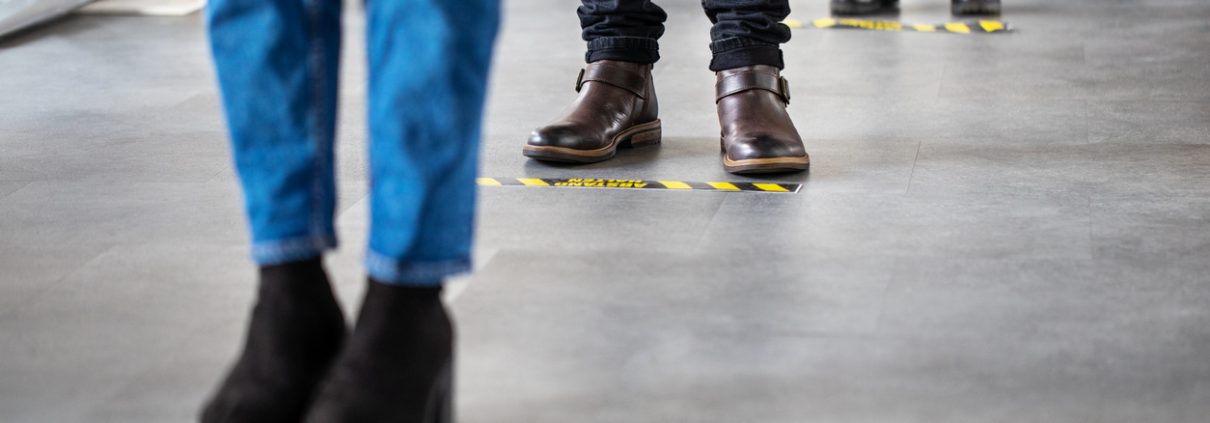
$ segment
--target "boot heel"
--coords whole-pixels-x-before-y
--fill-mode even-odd
[[[447,363],[438,375],[434,383],[433,389],[428,400],[426,415],[424,423],[453,423],[454,419],[453,400],[453,376],[452,363]]]
[[[659,144],[662,138],[661,120],[657,120],[630,128],[619,143],[619,147],[640,147]]]

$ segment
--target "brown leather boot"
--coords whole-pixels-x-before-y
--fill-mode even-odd
[[[658,107],[651,74],[652,65],[607,60],[590,63],[581,73],[575,87],[579,95],[568,115],[544,127],[534,130],[524,148],[524,155],[539,160],[560,162],[589,163],[606,160],[615,156],[616,148],[658,144],[661,138],[661,123],[658,117]]]
[[[716,96],[717,109],[722,130],[721,137],[724,167],[726,171],[737,174],[795,172],[806,170],[809,165],[809,157],[804,148],[803,143],[786,110],[790,97],[787,81],[779,76],[779,71],[775,66],[757,65],[725,70],[717,73]]]

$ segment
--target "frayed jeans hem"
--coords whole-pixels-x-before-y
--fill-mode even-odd
[[[370,251],[366,256],[365,263],[366,271],[369,277],[377,282],[394,285],[429,287],[442,285],[446,278],[459,274],[466,273],[472,269],[470,257],[439,261],[420,261],[400,260]]]

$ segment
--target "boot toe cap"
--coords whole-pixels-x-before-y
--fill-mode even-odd
[[[553,125],[534,130],[531,134],[527,143],[532,146],[543,147],[582,148],[586,140],[573,126]]]
[[[734,161],[760,159],[789,158],[806,157],[807,153],[801,141],[795,140],[787,140],[771,137],[762,136],[736,140],[728,144],[726,151],[727,156]]]

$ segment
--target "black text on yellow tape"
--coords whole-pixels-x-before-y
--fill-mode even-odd
[[[896,21],[835,18],[826,18],[813,21],[809,25],[797,20],[787,19],[783,23],[792,28],[798,28],[811,27],[823,29],[860,29],[884,31],[904,31],[950,33],[968,34],[975,33],[1003,33],[1013,30],[1007,22],[992,20],[976,20],[952,22],[941,24],[909,24]]]
[[[802,186],[799,184],[777,183],[737,182],[694,182],[667,180],[615,179],[585,178],[503,178],[481,177],[476,179],[479,186],[518,186],[541,187],[569,187],[615,189],[644,189],[718,191],[743,192],[797,193]]]

